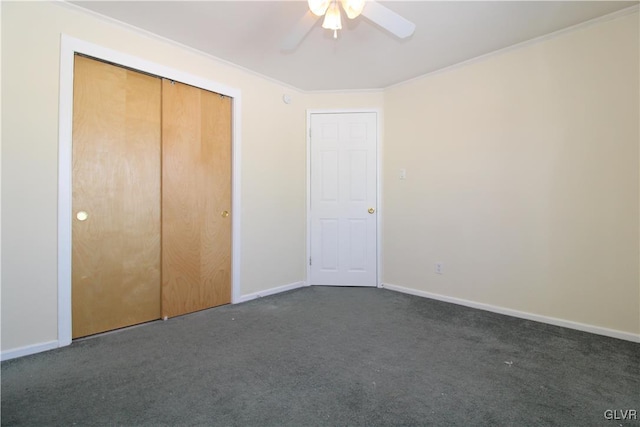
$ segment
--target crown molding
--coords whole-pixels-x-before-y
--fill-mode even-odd
[[[65,0],[53,0],[53,3],[61,6],[76,12],[85,14],[104,22],[138,34],[144,37],[165,43],[189,52],[206,58],[218,64],[238,70],[250,75],[280,86],[286,89],[295,91],[301,93],[305,93],[305,91],[286,83],[231,62],[205,52],[152,32],[104,15],[94,11],[69,2]]]
[[[295,91],[300,94],[350,94],[373,93],[383,93],[388,89],[392,89],[401,86],[435,75],[447,72],[468,65],[486,60],[486,59],[559,37],[566,34],[636,13],[640,10],[640,4],[636,5],[568,27],[503,48],[460,62],[419,75],[410,79],[387,86],[378,88],[325,90],[308,90],[302,89],[247,68],[192,47],[121,21],[71,3],[65,0],[56,0],[52,2],[77,12],[86,14],[107,23],[112,24],[145,37],[166,43],[192,53],[206,58],[216,63],[264,80],[289,90]]]
[[[600,24],[627,16],[636,13],[640,10],[640,5],[635,5],[630,7],[608,14],[568,27],[503,48],[457,63],[444,67],[386,87],[384,89],[391,89],[415,82],[422,79],[443,73],[468,65],[480,62],[490,58],[556,38],[569,33],[585,29]]]

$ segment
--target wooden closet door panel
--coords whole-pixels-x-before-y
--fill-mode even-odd
[[[171,317],[229,303],[231,299],[231,216],[223,214],[231,210],[231,99],[205,90],[163,79],[162,110],[162,231],[163,239],[162,262],[162,316]]]
[[[74,75],[73,157],[72,282],[72,336],[76,338],[160,318],[160,211],[161,79],[76,55]],[[81,210],[89,216],[83,222],[76,217]]]

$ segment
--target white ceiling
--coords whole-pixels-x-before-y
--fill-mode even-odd
[[[282,52],[279,45],[307,9],[306,1],[264,1],[72,1],[76,5],[178,42],[302,90],[352,90],[385,88],[394,84],[620,10],[638,5],[636,1],[380,1],[383,5],[414,22],[417,30],[409,39],[400,40],[361,16],[350,22],[343,15],[343,28],[337,40],[333,40],[331,31],[322,29],[320,19],[297,49],[291,52]]]

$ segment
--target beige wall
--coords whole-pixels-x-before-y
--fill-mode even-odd
[[[253,240],[243,239],[242,246],[243,265],[242,294],[248,294],[306,279],[306,109],[328,109],[383,108],[383,92],[340,93],[330,94],[299,93],[289,89],[284,91],[292,96],[291,106],[287,107],[281,100],[282,92],[272,94],[279,100],[276,110],[290,111],[290,114],[280,120],[273,120],[273,106],[256,112],[256,116],[246,120],[256,120],[258,115],[267,120],[267,128],[255,128],[252,121],[246,123],[245,129],[252,131],[252,135],[243,135],[243,221],[243,235],[248,226],[255,226],[250,229]],[[287,144],[281,144],[279,153],[274,153],[273,145],[262,141],[261,133],[281,137]],[[249,179],[256,191],[247,192],[246,183]],[[251,149],[246,147],[248,138],[257,142]],[[246,103],[247,96],[243,92],[244,111],[248,114]],[[265,210],[270,211],[270,219],[263,218]]]
[[[395,87],[385,91],[384,214],[383,282],[431,293],[634,334],[640,333],[639,228],[639,75],[638,13],[582,29]],[[434,263],[444,262],[444,275],[434,274]],[[407,180],[398,180],[398,169],[407,168]]]
[[[384,244],[383,281],[415,289],[633,333],[639,333],[638,168],[638,14],[595,26],[381,92],[341,94],[303,93],[220,63],[213,59],[56,4],[24,2],[1,2],[2,39],[2,228],[1,306],[2,352],[57,339],[57,205],[59,46],[61,33],[242,89],[242,295],[305,280],[306,222],[305,109],[384,108]],[[435,276],[431,269],[435,261],[444,261],[445,275]],[[407,168],[408,180],[395,179],[398,168]],[[286,106],[281,99],[283,93],[290,94],[294,102]]]
[[[2,351],[57,340],[57,232],[58,102],[60,40],[61,33],[237,88],[242,91],[242,153],[241,294],[245,295],[305,280],[306,268],[306,155],[305,124],[307,108],[344,108],[346,96],[304,94],[254,75],[226,65],[211,58],[118,26],[65,6],[38,2],[2,2],[2,308]],[[347,106],[382,107],[382,93],[349,95]],[[294,101],[288,106],[281,101],[284,93],[289,93]]]

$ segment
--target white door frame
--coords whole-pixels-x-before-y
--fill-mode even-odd
[[[382,193],[382,182],[381,178],[382,164],[381,154],[382,148],[382,128],[381,124],[382,110],[377,108],[365,108],[363,109],[308,109],[307,112],[306,150],[307,154],[306,176],[307,184],[306,192],[307,196],[307,213],[306,262],[306,285],[310,285],[310,278],[311,270],[309,260],[311,256],[311,139],[310,135],[311,131],[311,114],[337,114],[360,113],[376,113],[376,221],[376,287],[381,287],[382,269],[382,218],[383,212],[381,207]]]
[[[232,233],[232,272],[231,277],[232,303],[240,302],[240,224],[241,132],[241,91],[211,80],[187,73],[62,34],[61,38],[60,61],[59,126],[58,193],[58,347],[69,345],[72,340],[72,305],[71,301],[72,241],[71,227],[72,217],[72,138],[74,54],[79,53],[161,77],[166,78],[232,97]]]

